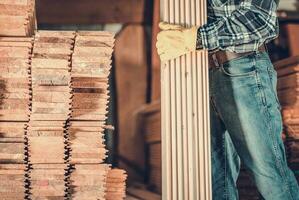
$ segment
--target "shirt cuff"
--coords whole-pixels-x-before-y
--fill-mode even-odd
[[[220,46],[219,41],[217,34],[217,30],[216,27],[207,27],[207,29],[206,30],[205,25],[198,28],[198,38],[202,39],[201,40],[201,44],[203,49],[208,49],[206,50],[212,51],[217,50],[219,47]],[[210,30],[207,30],[208,29]]]
[[[196,50],[200,50],[203,49],[202,40],[199,30],[199,29],[198,27],[197,32],[196,46]]]

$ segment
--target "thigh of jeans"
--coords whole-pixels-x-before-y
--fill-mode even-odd
[[[216,105],[223,120],[230,134],[237,151],[243,162],[249,165],[255,165],[258,163],[262,166],[266,163],[270,163],[275,162],[276,156],[282,156],[283,149],[280,149],[280,135],[282,126],[278,100],[276,98],[276,93],[273,84],[269,76],[269,71],[273,72],[274,70],[272,65],[265,53],[253,53],[253,54],[232,60],[222,65],[214,75],[213,87]],[[269,170],[265,167],[260,169]]]
[[[224,123],[230,135],[235,148],[243,163],[253,175],[254,180],[263,196],[267,199],[279,200],[282,199],[295,199],[290,196],[292,196],[299,200],[299,190],[294,175],[288,167],[286,162],[284,146],[281,138],[282,126],[282,122],[279,103],[276,91],[276,73],[266,53],[256,53],[239,58],[226,63],[215,71],[213,75],[212,88],[211,92],[214,96],[215,104]]]

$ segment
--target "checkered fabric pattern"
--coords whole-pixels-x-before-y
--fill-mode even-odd
[[[278,28],[278,22],[276,12],[279,0],[208,0],[208,23],[198,28],[198,34],[197,47],[202,46],[203,48],[213,52],[219,50],[225,50],[240,53],[244,52],[255,51],[264,43],[266,43],[277,37],[279,31]]]

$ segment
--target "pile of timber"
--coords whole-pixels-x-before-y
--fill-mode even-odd
[[[146,176],[148,181],[147,183],[148,189],[158,194],[162,194],[162,169],[161,162],[162,164],[161,155],[161,110],[160,103],[162,103],[158,100],[153,102],[142,107],[138,112],[140,132],[142,133],[145,139],[146,147],[147,151],[146,164],[146,170],[147,172]]]
[[[36,27],[35,10],[35,0],[1,0],[0,3],[0,36],[30,36],[34,33],[35,25]]]
[[[299,153],[299,56],[295,56],[280,61],[274,64],[277,71],[278,77],[278,82],[277,87],[278,91],[278,95],[282,108],[282,112],[283,122],[285,130],[286,138],[285,142],[286,146],[288,161],[290,166],[294,171],[297,176],[298,181],[299,179],[299,161],[298,157]]]
[[[31,59],[32,43],[32,38],[6,37],[0,37],[0,189],[0,195],[1,199],[24,199],[25,195],[25,176],[26,172],[25,157],[25,129],[28,122],[30,110],[30,83],[29,72]]]
[[[40,31],[39,31],[32,38],[4,37],[0,39],[0,82],[1,86],[0,115],[0,196],[7,200],[36,199],[61,199],[65,198],[78,199],[110,199],[116,200],[125,198],[125,183],[127,175],[123,170],[111,169],[110,165],[104,163],[107,151],[104,144],[104,131],[107,127],[106,122],[107,107],[109,98],[108,83],[114,40],[112,34],[107,32]]]
[[[67,168],[65,161],[66,153],[65,136],[67,129],[67,122],[69,119],[71,111],[71,97],[72,97],[70,85],[71,56],[73,52],[75,32],[62,32],[38,31],[35,36],[34,43],[31,67],[32,89],[32,107],[30,115],[30,119],[27,130],[28,146],[28,151],[30,170],[28,175],[31,188],[30,195],[32,199],[58,197],[63,198],[65,189],[64,175]]]
[[[107,164],[103,164],[107,151],[104,145],[104,131],[106,127],[105,123],[109,96],[108,83],[108,78],[111,66],[111,57],[113,49],[114,41],[113,35],[108,32],[77,32],[75,40],[74,52],[72,56],[71,83],[72,92],[73,96],[71,104],[71,115],[67,135],[69,146],[69,154],[68,161],[71,165],[69,183],[71,199],[123,199],[125,196],[125,186],[126,174],[121,170],[111,170]]]

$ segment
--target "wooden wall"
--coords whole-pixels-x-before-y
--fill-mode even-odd
[[[37,12],[37,20],[39,24],[53,24],[57,25],[62,24],[93,24],[116,23],[151,23],[152,17],[151,1],[141,0],[36,0]]]
[[[160,85],[160,60],[157,52],[156,45],[156,38],[159,31],[159,29],[158,25],[160,21],[160,0],[155,0],[154,3],[153,26],[152,24],[152,49],[151,68],[151,101],[159,100],[161,95],[160,92],[161,90]]]
[[[137,131],[138,127],[137,117],[138,109],[146,103],[147,91],[147,73],[148,71],[146,49],[146,42],[144,28],[142,25],[128,25],[120,32],[116,39],[115,48],[115,74],[116,80],[117,100],[118,122],[118,153],[119,167],[127,170],[129,176],[129,180],[136,180],[143,181],[144,165],[144,144],[143,135]]]

